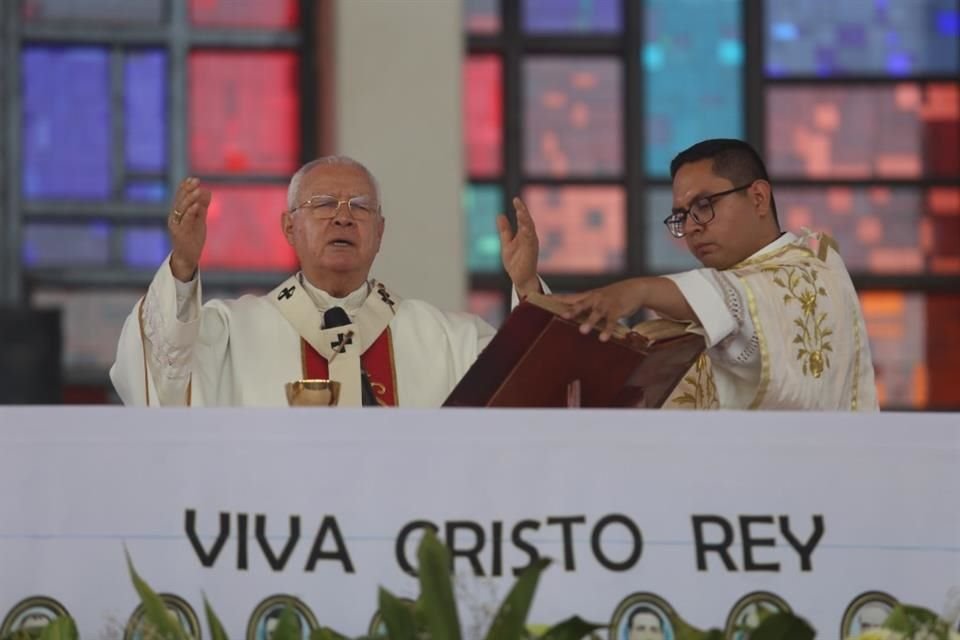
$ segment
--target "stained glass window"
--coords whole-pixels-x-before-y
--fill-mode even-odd
[[[54,20],[77,20],[102,22],[127,23],[160,22],[164,17],[165,0],[23,0],[22,17],[27,21]]]
[[[626,233],[625,222],[625,199],[622,187],[555,187],[535,186],[524,189],[523,197],[535,221],[540,242],[539,268],[542,273],[582,274],[616,273],[622,270],[625,264]]]
[[[109,244],[110,228],[106,222],[91,222],[89,223],[30,223],[25,226],[21,246],[22,260],[25,265],[31,267],[105,266],[109,259]]]
[[[23,90],[22,157],[22,189],[26,199],[105,199],[110,195],[111,179],[111,141],[108,54],[106,48],[85,46],[65,47],[31,45],[23,49],[21,56],[21,79]]]
[[[806,228],[829,233],[837,240],[848,269],[854,272],[881,274],[960,273],[960,189],[934,188],[925,192],[917,188],[881,186],[865,187],[833,187],[780,188],[775,191],[781,223],[786,229],[797,231]]]
[[[956,73],[960,68],[960,10],[955,0],[888,0],[841,2],[834,0],[805,0],[801,2],[766,0],[764,13],[765,27],[766,73],[772,76],[803,75],[831,77],[849,74],[875,74],[897,76],[936,73]]]
[[[497,328],[502,324],[506,314],[505,310],[506,298],[505,294],[499,291],[477,290],[469,292],[468,301],[468,312],[481,317],[494,327]]]
[[[125,191],[125,195],[127,200],[135,202],[162,202],[167,200],[167,184],[158,180],[132,180],[128,182]]]
[[[298,60],[296,54],[284,52],[238,52],[200,51],[189,54],[189,98],[190,158],[192,171],[198,173],[267,173],[289,175],[297,169],[300,157]]]
[[[463,207],[466,218],[466,249],[468,271],[475,273],[495,273],[501,271],[500,243],[496,223],[496,216],[503,210],[503,195],[500,187],[491,185],[469,185],[465,190],[463,198]]]
[[[295,28],[299,20],[299,11],[298,0],[206,0],[190,0],[190,17],[193,24],[215,27],[276,28]]]
[[[952,84],[917,85],[913,82],[879,86],[773,87],[767,91],[767,162],[773,174],[817,178],[916,178],[923,175],[938,176],[958,175],[958,144],[960,140],[960,85]]]
[[[622,172],[622,114],[621,63],[618,59],[554,57],[531,57],[524,64],[524,169],[529,174],[559,177],[616,175]]]
[[[128,171],[149,172],[163,172],[167,165],[166,143],[167,131],[167,115],[166,111],[168,79],[166,72],[166,54],[161,51],[129,52],[124,62],[125,148],[125,158]]]
[[[670,160],[680,151],[701,140],[709,138],[741,138],[743,134],[743,108],[742,85],[744,54],[740,0],[646,0],[644,19],[645,30],[642,57],[645,86],[645,153],[647,174],[654,176],[668,176]]]
[[[927,295],[897,291],[871,291],[861,293],[860,298],[869,336],[879,399],[882,408],[932,408],[956,406],[956,391],[952,374],[960,357],[960,295]]]
[[[170,243],[166,228],[158,226],[151,228],[129,228],[123,230],[124,263],[130,268],[145,268],[154,270],[160,267],[170,250]]]
[[[524,29],[533,34],[558,33],[611,33],[621,31],[621,11],[620,0],[523,0],[522,8]]]
[[[502,65],[499,56],[469,56],[464,65],[464,96],[463,101],[466,156],[466,166],[468,174],[474,177],[483,177],[494,176],[501,172],[502,165],[503,109],[502,80]]]
[[[501,19],[499,7],[499,0],[465,0],[464,13],[464,25],[467,31],[474,34],[492,34],[501,30]]]
[[[280,220],[281,213],[286,207],[286,187],[279,185],[250,186],[242,185],[207,184],[213,195],[207,216],[208,230],[200,267],[208,269],[286,271],[295,269],[296,257],[281,231]]]

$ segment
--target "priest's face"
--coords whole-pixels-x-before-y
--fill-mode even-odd
[[[333,218],[326,217],[323,207],[304,206],[291,213],[285,213],[283,219],[283,231],[296,252],[302,269],[309,279],[319,286],[332,279],[336,280],[347,279],[355,289],[367,278],[373,262],[380,248],[385,224],[376,201],[376,190],[364,171],[358,167],[347,165],[319,165],[308,172],[302,179],[296,203],[321,202],[321,196],[332,196],[327,201],[335,199],[341,204],[327,205],[328,209],[337,208]],[[369,214],[354,205],[348,207],[347,202],[363,204]],[[344,293],[331,291],[335,296]]]
[[[713,159],[707,159],[682,165],[673,179],[673,209],[687,210],[694,205],[701,214],[701,219],[713,212],[712,220],[699,224],[692,215],[687,215],[683,228],[688,249],[706,267],[721,269],[732,267],[759,250],[776,236],[776,226],[769,209],[769,185],[761,179],[750,183],[744,189],[715,197],[711,196],[746,185],[732,184],[729,179],[716,175],[713,171]]]

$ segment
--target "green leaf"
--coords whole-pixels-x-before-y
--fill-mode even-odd
[[[69,617],[65,616],[61,616],[56,618],[43,627],[39,636],[40,640],[77,640],[78,636],[77,630],[73,620]]]
[[[136,591],[140,597],[144,610],[144,621],[152,625],[161,640],[189,640],[187,635],[175,617],[167,609],[162,600],[136,572],[129,554],[129,552],[125,551],[129,572]]]
[[[324,627],[313,630],[310,634],[310,640],[349,640],[347,637],[327,627]]]
[[[457,608],[450,576],[450,558],[448,550],[437,538],[434,532],[428,528],[423,537],[418,550],[419,572],[422,610],[430,637],[437,639],[452,640],[462,640]]]
[[[388,632],[388,637],[392,640],[417,640],[417,629],[413,609],[405,603],[382,587],[379,590],[379,608]]]
[[[528,566],[521,574],[500,606],[486,636],[486,640],[497,640],[505,638],[518,638],[522,632],[530,609],[540,576],[550,563],[550,559],[540,558]]]
[[[786,288],[786,284],[782,279],[778,277],[774,277],[773,282],[777,285],[781,287]]]
[[[675,614],[670,616],[670,620],[675,632],[675,640],[724,640],[722,631],[718,629],[712,629],[705,631],[699,629],[691,625],[678,615]]]
[[[815,630],[803,619],[790,612],[777,612],[765,617],[758,611],[761,621],[757,627],[750,634],[750,640],[813,640],[816,634]]]
[[[282,611],[272,635],[272,640],[300,640],[301,636],[301,631],[298,626],[297,621],[297,616],[292,605],[289,602]]]
[[[542,636],[542,640],[580,640],[589,634],[596,630],[606,628],[606,625],[588,622],[576,616],[574,616],[563,621],[552,627]]]
[[[220,620],[213,610],[213,609],[205,594],[203,596],[204,609],[210,633],[211,640],[229,640],[227,635]]]
[[[787,303],[794,298],[789,294],[785,294],[783,298],[783,302],[786,304]]]
[[[937,627],[940,622],[938,615],[927,609],[910,605],[898,604],[883,623],[883,627],[906,635],[911,636],[925,626],[931,630]]]

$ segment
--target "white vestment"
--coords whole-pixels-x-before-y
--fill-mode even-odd
[[[364,316],[364,309],[377,306],[390,335],[398,405],[408,407],[439,407],[495,333],[493,328],[479,317],[463,313],[442,312],[424,301],[399,299],[373,280],[343,299],[334,299],[296,275],[266,296],[246,296],[233,300],[214,300],[202,305],[199,275],[192,284],[176,281],[167,260],[156,274],[148,290],[124,324],[110,377],[124,404],[146,406],[287,406],[285,383],[307,378],[301,336],[324,355],[323,333],[323,310],[333,306],[343,306],[351,320],[352,341],[360,351],[378,337],[364,334],[364,329],[377,324],[376,314]],[[336,364],[331,362],[331,378]]]
[[[801,238],[787,232],[749,258],[728,270],[700,269],[668,277],[675,282],[697,316],[705,332],[708,350],[668,398],[663,408],[878,410],[872,360],[858,297],[833,240],[820,234],[809,234]]]

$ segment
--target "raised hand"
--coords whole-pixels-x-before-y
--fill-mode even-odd
[[[537,265],[539,245],[533,218],[520,198],[514,197],[513,202],[517,219],[517,230],[514,234],[507,216],[501,214],[497,216],[497,225],[500,237],[502,263],[520,297],[540,291],[540,284],[537,275]]]
[[[183,283],[192,279],[198,267],[206,236],[206,217],[212,195],[210,191],[201,189],[198,178],[189,177],[181,182],[174,199],[173,208],[167,220],[171,238],[172,252],[170,264],[174,276]]]

